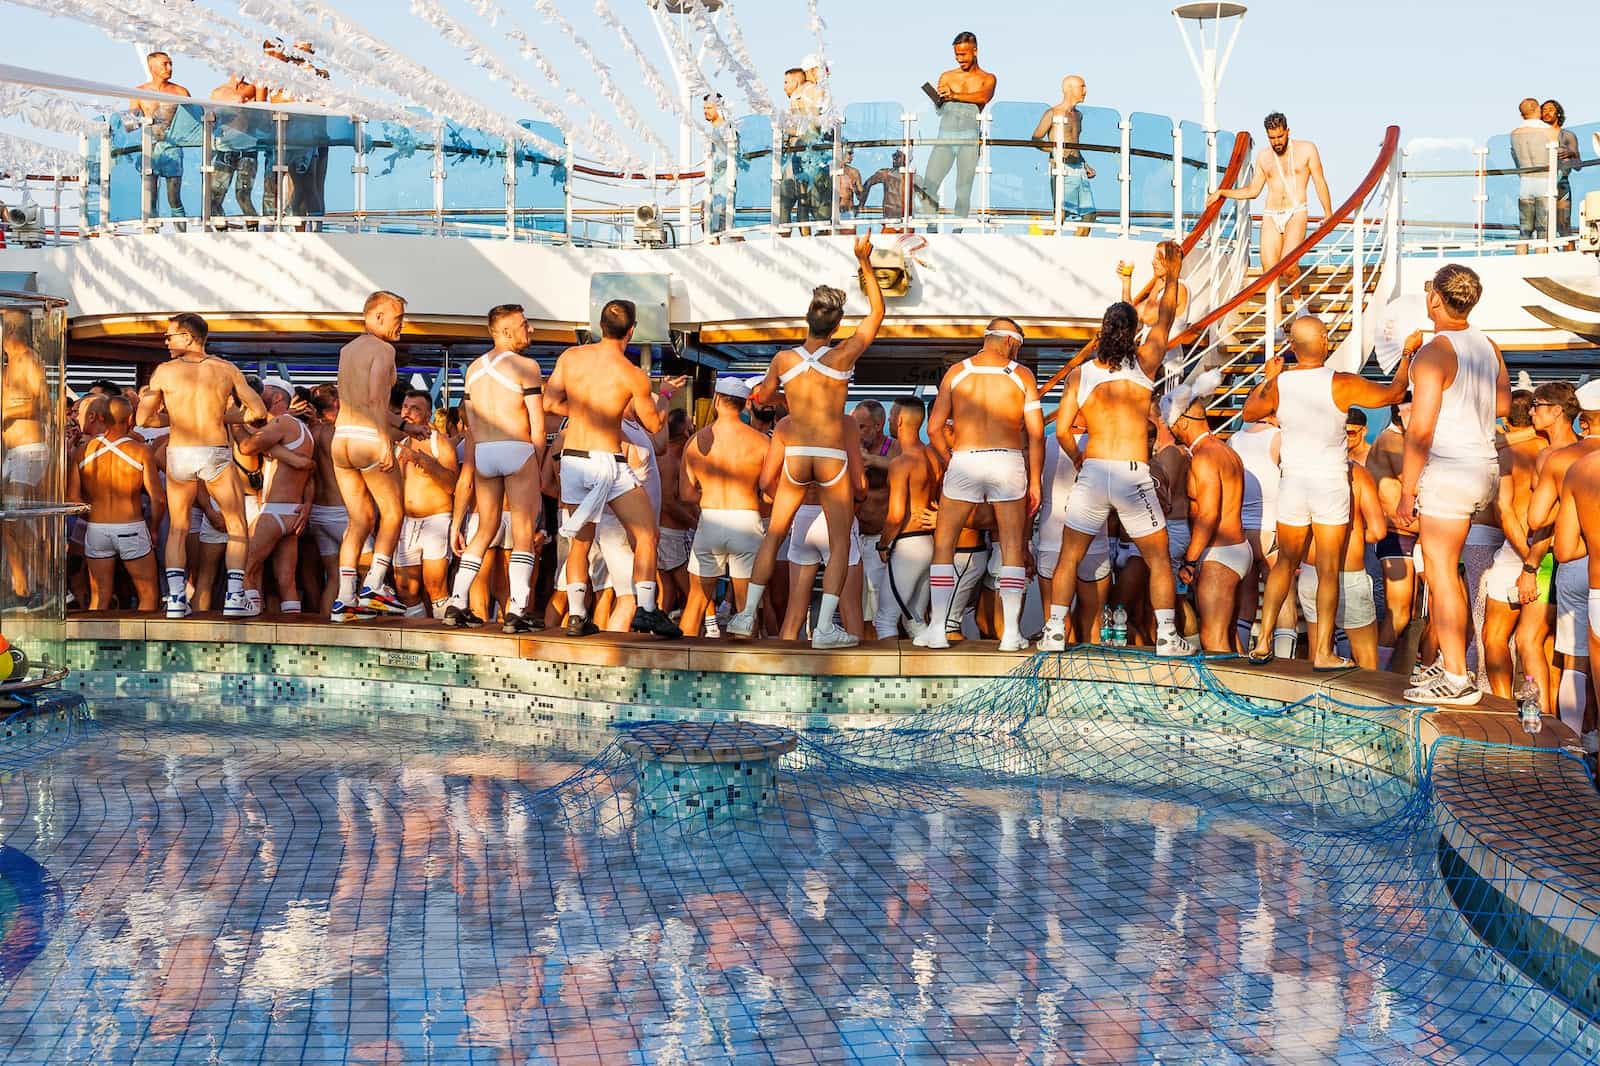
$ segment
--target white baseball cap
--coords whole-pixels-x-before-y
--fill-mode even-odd
[[[749,378],[725,376],[720,376],[715,385],[714,392],[719,395],[723,395],[740,399],[748,399],[752,390],[752,384]]]
[[[290,382],[279,376],[270,376],[263,379],[261,383],[263,388],[274,388],[283,392],[292,399],[294,395],[294,388]]]
[[[1584,411],[1600,411],[1600,379],[1590,381],[1576,389],[1576,398]]]

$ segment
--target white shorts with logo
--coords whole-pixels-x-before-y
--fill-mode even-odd
[[[584,503],[587,496],[604,482],[607,486],[601,503],[607,504],[642,484],[638,473],[623,460],[610,453],[602,453],[580,456],[563,453],[560,462],[560,501],[564,507],[576,507]]]
[[[85,523],[83,554],[87,559],[100,559],[119,558],[125,561],[133,561],[151,554],[153,547],[147,526],[142,520],[125,523]]]
[[[1449,460],[1430,458],[1423,470],[1418,483],[1417,506],[1420,513],[1437,518],[1469,518],[1494,499],[1497,493],[1499,476],[1497,461],[1492,459]]]
[[[1009,502],[1021,499],[1027,495],[1027,469],[1023,453],[1016,449],[970,449],[954,451],[944,476],[942,494],[946,498],[969,503]]]
[[[1588,557],[1584,556],[1574,560],[1557,564],[1553,580],[1553,598],[1556,605],[1556,620],[1554,642],[1555,651],[1561,655],[1588,656],[1587,626],[1589,589],[1588,584]]]
[[[1279,483],[1277,525],[1302,528],[1312,525],[1345,525],[1349,523],[1351,500],[1348,474],[1315,473],[1303,474],[1285,471]]]
[[[685,530],[663,527],[659,529],[657,566],[663,572],[678,569],[686,565],[689,559],[695,535],[695,530]]]
[[[423,517],[406,517],[403,521],[399,540],[393,560],[395,567],[420,567],[423,562],[449,559],[451,555],[450,538],[452,515],[447,511]]]
[[[690,573],[697,577],[717,577],[726,572],[729,577],[738,580],[749,580],[756,557],[766,534],[766,523],[758,511],[730,509],[706,509],[701,512],[699,525],[694,533],[691,555],[688,564]]]
[[[1377,616],[1372,578],[1364,571],[1340,571],[1340,593],[1336,624],[1347,631],[1376,623]],[[1308,623],[1316,622],[1316,596],[1319,585],[1315,568],[1309,564],[1302,564],[1299,570],[1297,584],[1298,598],[1302,614]]]
[[[805,504],[797,509],[791,527],[788,562],[798,565],[826,565],[829,560],[829,532],[825,514],[819,505]],[[859,529],[852,519],[848,565],[853,566],[861,563]]]
[[[1110,513],[1115,510],[1126,534],[1136,541],[1165,528],[1166,524],[1148,464],[1144,462],[1088,458],[1084,460],[1069,497],[1065,512],[1065,524],[1076,531],[1093,535],[1105,529]]]

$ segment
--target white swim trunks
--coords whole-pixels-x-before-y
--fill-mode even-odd
[[[1350,519],[1350,491],[1348,475],[1306,474],[1285,471],[1279,483],[1277,506],[1277,525],[1300,528],[1312,525],[1347,525]]]
[[[151,554],[153,547],[147,525],[141,521],[124,523],[106,523],[86,522],[85,527],[83,554],[90,559],[120,558],[125,561],[137,560]]]
[[[1085,459],[1069,498],[1065,514],[1065,524],[1078,532],[1093,534],[1102,531],[1112,510],[1116,510],[1126,535],[1135,540],[1142,539],[1165,528],[1166,524],[1159,502],[1154,481],[1147,463],[1127,460]]]
[[[688,562],[696,531],[663,527],[659,529],[657,566],[660,571],[672,571],[684,566]]]
[[[349,524],[347,508],[339,505],[312,505],[308,525],[316,544],[319,555],[325,557],[339,554],[343,536]]]
[[[748,580],[766,532],[766,522],[757,511],[733,509],[703,509],[693,538],[692,553],[688,562],[689,572],[696,577],[719,577],[725,572],[733,579]]]
[[[393,563],[397,567],[419,567],[425,561],[437,561],[451,558],[450,535],[452,516],[450,512],[442,512],[423,517],[407,516],[403,521]]]
[[[1340,571],[1340,592],[1336,624],[1347,631],[1376,623],[1377,617],[1372,577],[1364,571]],[[1297,591],[1302,614],[1308,623],[1317,621],[1316,600],[1318,582],[1315,568],[1309,564],[1302,564],[1298,572]]]
[[[1437,518],[1469,518],[1495,497],[1498,489],[1498,468],[1495,460],[1445,460],[1430,457],[1418,481],[1417,506],[1420,513]]]
[[[1241,580],[1245,578],[1254,562],[1254,552],[1247,540],[1237,544],[1224,546],[1212,545],[1200,556],[1201,564],[1214,563],[1222,565],[1236,573]]]
[[[221,476],[232,465],[232,450],[227,446],[179,446],[169,445],[167,452],[167,472],[170,479],[182,482],[199,481],[210,482]]]
[[[970,503],[1008,502],[1021,499],[1027,495],[1027,469],[1023,453],[1016,449],[972,449],[955,451],[944,476],[942,493],[945,498]]]
[[[8,447],[4,449],[3,469],[0,473],[6,483],[31,487],[38,486],[48,468],[50,450],[46,441]]]
[[[1500,546],[1483,578],[1485,595],[1490,599],[1514,606],[1520,606],[1520,597],[1516,587],[1522,573],[1522,559],[1507,541]]]
[[[1588,645],[1586,631],[1589,593],[1588,580],[1588,556],[1559,564],[1555,569],[1553,598],[1556,604],[1556,617],[1554,647],[1557,653],[1572,656],[1588,656]]]
[[[788,561],[797,565],[826,565],[829,560],[829,533],[825,514],[819,505],[806,504],[797,509],[792,523]],[[853,566],[861,563],[857,523],[852,520],[848,565]]]
[[[477,443],[474,449],[475,471],[487,477],[506,477],[519,471],[535,454],[534,445],[525,441],[503,440]]]
[[[638,473],[630,467],[622,454],[565,449],[562,453],[560,463],[560,501],[571,512],[562,520],[560,530],[563,535],[572,536],[586,524],[598,521],[604,506],[642,484]]]

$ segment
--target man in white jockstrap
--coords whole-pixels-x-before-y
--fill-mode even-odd
[[[1276,619],[1283,603],[1291,595],[1293,580],[1313,541],[1319,581],[1318,621],[1310,627],[1310,657],[1314,670],[1346,670],[1353,664],[1333,651],[1333,633],[1340,587],[1338,575],[1350,520],[1350,485],[1345,430],[1347,413],[1352,406],[1377,407],[1399,402],[1404,396],[1413,355],[1422,343],[1420,331],[1405,341],[1402,357],[1389,384],[1375,382],[1326,366],[1330,354],[1327,327],[1322,320],[1308,313],[1293,321],[1288,334],[1296,365],[1286,369],[1282,358],[1273,358],[1244,406],[1243,419],[1249,423],[1275,414],[1281,428],[1277,528],[1277,556],[1267,579],[1261,618]],[[1269,663],[1276,655],[1270,627],[1263,625],[1249,658],[1253,663]]]
[[[1481,281],[1471,269],[1452,263],[1438,270],[1425,299],[1437,335],[1417,355],[1411,378],[1413,407],[1407,424],[1397,517],[1406,523],[1420,518],[1419,546],[1422,552],[1434,637],[1439,647],[1439,659],[1433,666],[1419,668],[1404,696],[1409,701],[1451,706],[1476,704],[1482,695],[1467,668],[1467,641],[1471,622],[1468,602],[1457,573],[1473,514],[1497,496],[1499,480],[1495,442],[1496,418],[1510,410],[1510,384],[1502,356],[1493,341],[1466,321],[1482,294]]]
[[[1260,262],[1264,272],[1276,266],[1286,252],[1295,248],[1305,240],[1308,223],[1308,183],[1314,184],[1326,218],[1331,217],[1334,209],[1317,146],[1310,141],[1292,140],[1286,117],[1274,111],[1263,120],[1268,143],[1258,153],[1251,182],[1242,188],[1216,190],[1215,199],[1253,200],[1265,189],[1267,193],[1260,243]],[[1279,287],[1286,292],[1294,280],[1292,266]]]
[[[511,514],[512,547],[509,565],[510,601],[504,611],[502,630],[509,634],[528,633],[543,627],[530,609],[533,574],[537,563],[535,547],[537,521],[542,509],[539,451],[545,441],[542,375],[537,360],[521,354],[532,341],[523,306],[509,303],[490,309],[487,323],[494,347],[466,369],[464,410],[475,442],[474,510],[484,522],[461,556],[449,602],[442,613],[446,626],[479,627],[485,621],[470,611],[468,596],[503,510]]]
[[[154,611],[158,602],[158,578],[150,527],[161,523],[167,502],[148,446],[131,433],[132,407],[125,398],[97,396],[93,402],[104,407],[105,432],[85,442],[68,471],[67,498],[89,505],[83,548],[90,580],[91,610],[110,609],[117,563],[120,559],[133,582],[140,611]],[[150,501],[150,521],[145,520],[142,502],[147,494]]]
[[[1177,630],[1175,586],[1164,519],[1150,472],[1148,429],[1154,382],[1166,352],[1178,297],[1177,280],[1181,273],[1182,253],[1176,244],[1164,241],[1158,253],[1164,257],[1163,284],[1158,320],[1141,342],[1137,341],[1139,322],[1134,306],[1123,301],[1109,306],[1103,317],[1094,359],[1073,370],[1064,381],[1062,401],[1056,412],[1056,434],[1062,449],[1079,469],[1066,508],[1061,554],[1055,569],[1050,612],[1038,649],[1059,650],[1065,647],[1065,623],[1079,564],[1115,509],[1125,535],[1135,542],[1150,571],[1150,595],[1156,627],[1157,655],[1189,655],[1194,649]],[[1080,458],[1072,428],[1081,411],[1088,441]]]
[[[929,417],[929,442],[945,465],[930,577],[930,610],[933,618],[947,617],[955,589],[955,553],[960,535],[977,506],[988,503],[995,513],[1001,559],[995,582],[1002,608],[1000,651],[1021,651],[1029,645],[1021,630],[1021,613],[1026,590],[1026,550],[1030,518],[1040,505],[1043,461],[1043,420],[1037,385],[1032,372],[1015,361],[1024,341],[1020,324],[1004,316],[989,321],[981,351],[947,370]],[[943,626],[932,625],[913,640],[918,646],[937,649],[950,646]]]
[[[735,610],[743,607],[748,583],[767,529],[761,511],[760,477],[769,443],[767,437],[741,420],[752,388],[749,380],[720,374],[714,389],[714,421],[690,438],[684,446],[679,479],[679,498],[686,504],[698,506],[699,514],[688,566],[692,580],[679,626],[690,636],[699,636],[703,619],[709,636],[721,634],[716,622],[716,584],[725,574],[730,581]]]

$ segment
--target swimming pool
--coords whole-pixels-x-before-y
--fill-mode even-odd
[[[1005,708],[1020,690],[1002,685],[906,729],[815,735],[786,760],[775,808],[718,830],[659,824],[639,816],[635,773],[604,727],[575,727],[560,748],[509,741],[493,716],[371,697],[306,701],[245,695],[225,686],[177,687],[156,699],[100,696],[70,738],[16,753],[0,791],[6,853],[39,865],[32,881],[0,862],[7,889],[37,916],[31,956],[15,973],[0,961],[0,1057],[13,1062],[1055,1062],[1560,1061],[1567,1053],[1548,1028],[1495,1020],[1469,951],[1449,951],[1451,911],[1438,879],[1419,874],[1432,841],[1410,788],[1296,763],[1287,746],[1224,731],[1213,750],[1178,744],[1133,709],[1024,736]],[[1110,765],[1156,767],[1166,753],[1170,771],[1108,785]],[[1213,787],[1249,776],[1251,790]]]

